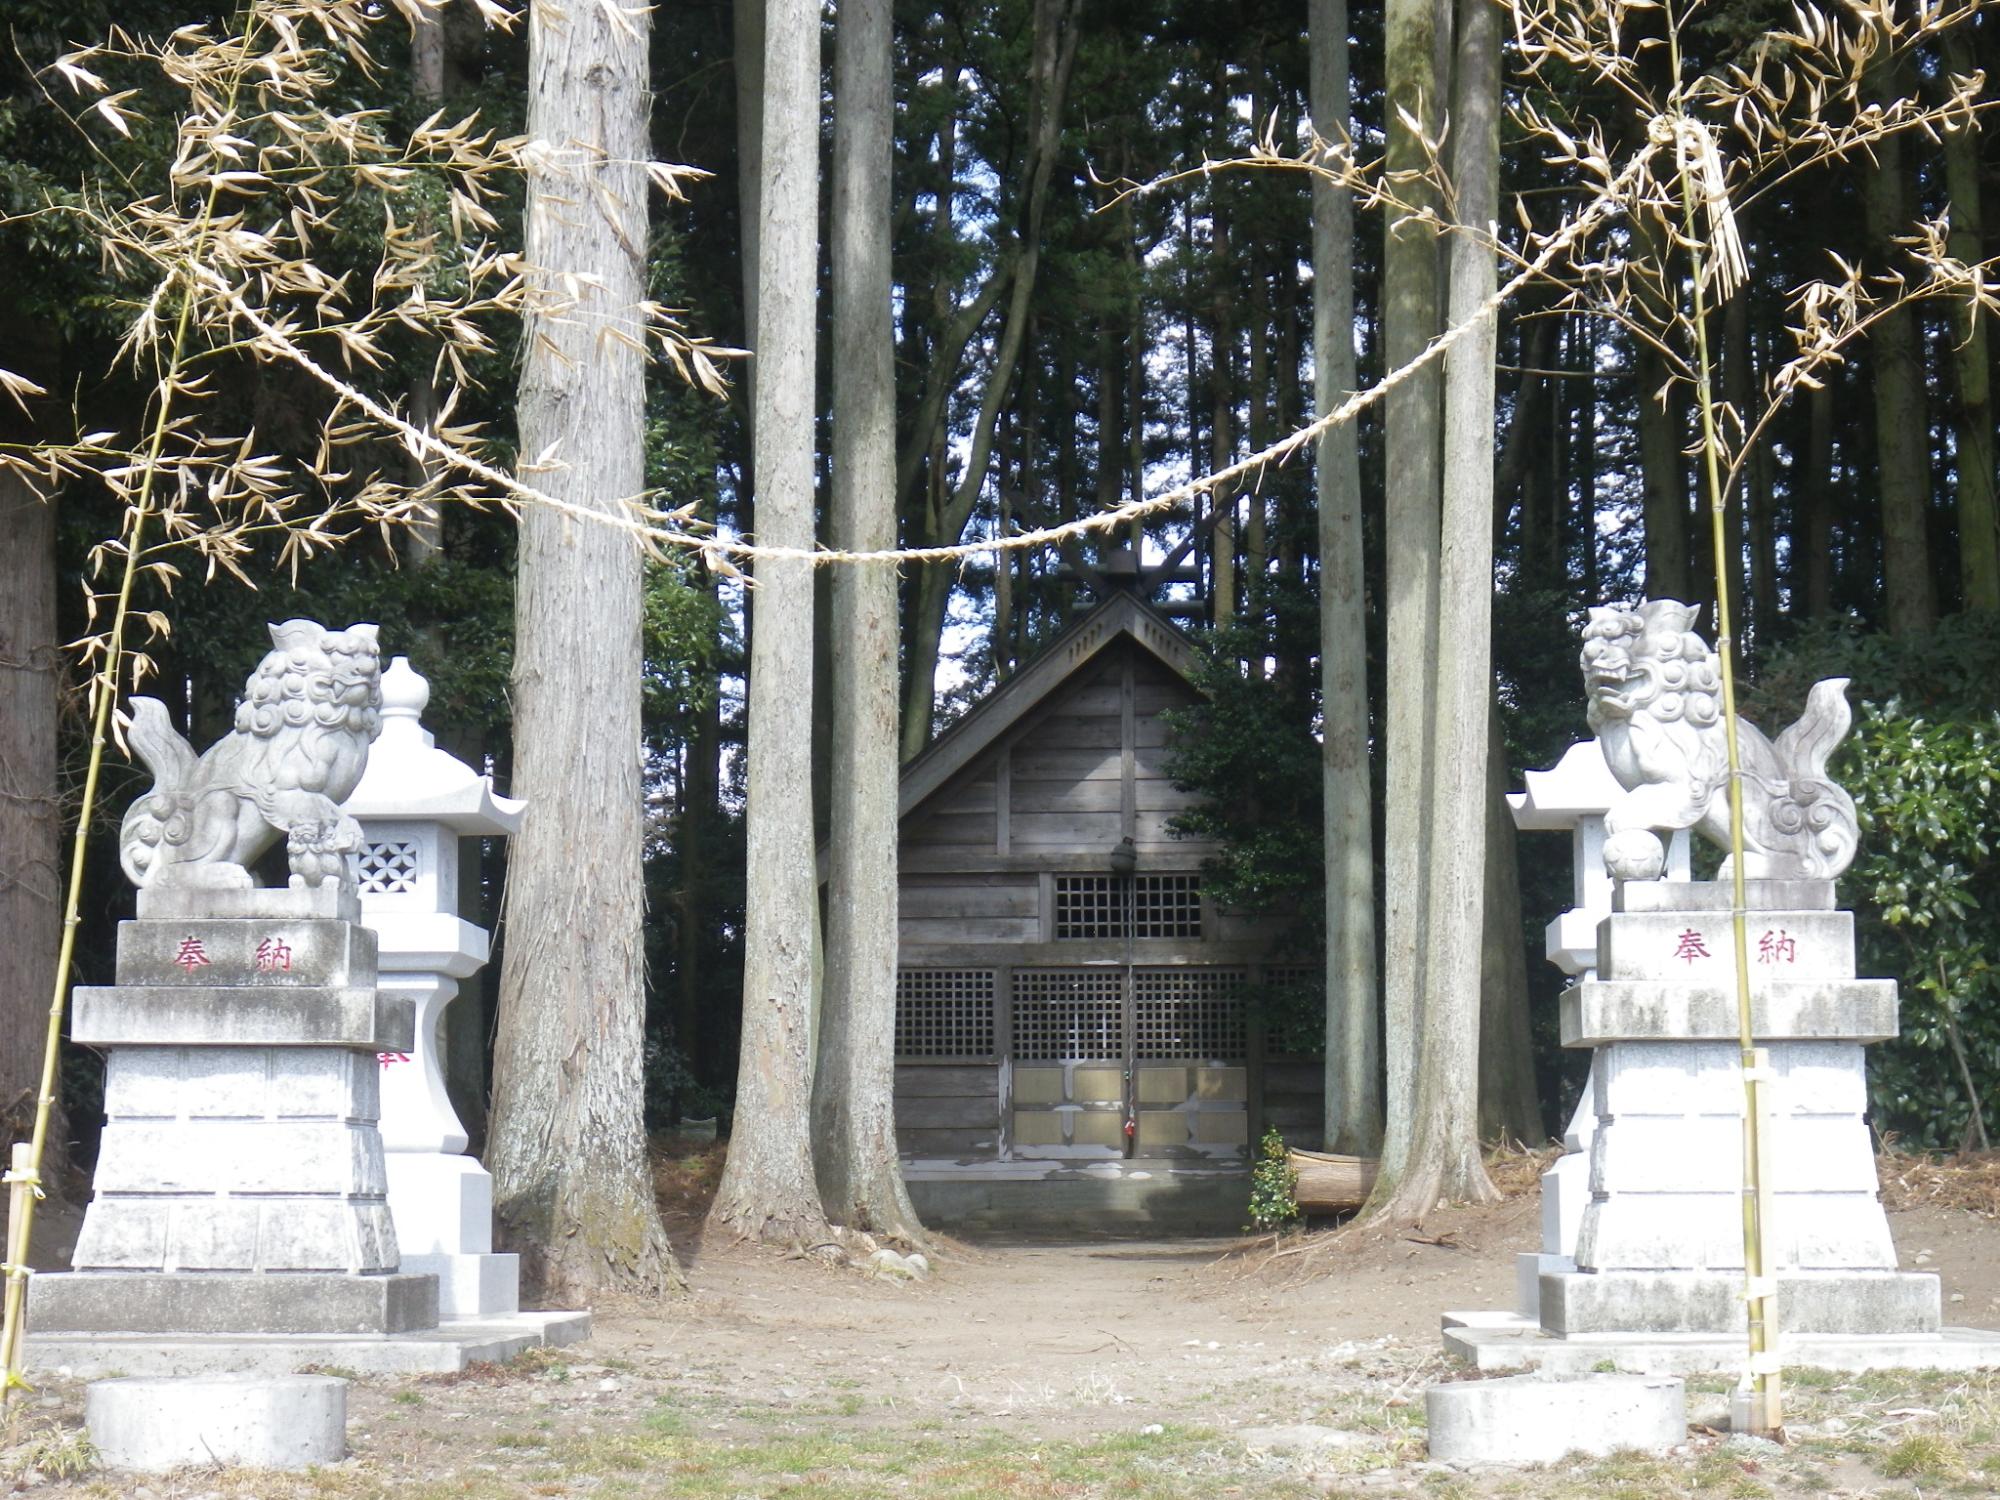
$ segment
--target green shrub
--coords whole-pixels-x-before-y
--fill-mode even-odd
[[[2000,748],[2000,716],[1979,723],[1906,716],[1895,702],[1865,706],[1846,780],[1862,813],[1861,852],[1848,878],[1855,899],[1862,973],[1894,975],[1901,984],[1901,1036],[1871,1051],[1871,1094],[1878,1125],[1924,1147],[1949,1150],[1967,1142],[1975,1094],[1987,1106],[2000,1097],[2000,864],[1988,831],[2000,828],[2000,786],[1993,757]]]
[[[1842,883],[1842,896],[1856,911],[1860,974],[1896,978],[1901,990],[1901,1036],[1869,1050],[1871,1104],[1877,1126],[1916,1147],[1953,1150],[1966,1142],[1977,1097],[1991,1132],[2000,1125],[2000,871],[1992,836],[2000,819],[2000,616],[1967,613],[1947,619],[1928,635],[1900,637],[1863,632],[1842,621],[1809,626],[1762,669],[1747,711],[1773,732],[1792,720],[1810,682],[1830,675],[1851,677],[1850,700],[1857,704],[1855,729],[1833,766],[1834,777],[1853,794],[1862,823],[1859,855]]]
[[[1291,1166],[1283,1137],[1272,1127],[1263,1136],[1252,1175],[1248,1209],[1251,1229],[1266,1232],[1278,1231],[1298,1221],[1301,1213],[1296,1199],[1297,1171]]]

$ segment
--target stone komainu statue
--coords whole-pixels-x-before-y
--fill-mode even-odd
[[[163,703],[145,696],[131,699],[130,745],[155,776],[154,788],[129,809],[121,830],[121,864],[136,886],[242,890],[253,884],[248,869],[282,834],[286,838],[293,888],[354,881],[348,855],[361,848],[361,828],[339,808],[363,776],[370,744],[379,731],[380,673],[376,625],[358,624],[338,633],[306,619],[269,626],[273,647],[250,676],[235,715],[235,730],[200,756],[172,727]]]
[[[1719,667],[1709,647],[1693,629],[1698,607],[1657,599],[1630,610],[1614,607],[1593,608],[1583,635],[1581,662],[1588,693],[1588,721],[1625,796],[1606,815],[1605,867],[1617,879],[1658,879],[1665,863],[1658,831],[1693,828],[1726,849],[1730,842],[1727,747],[1721,709]],[[1773,740],[1739,717],[1746,878],[1832,879],[1845,870],[1857,850],[1855,806],[1846,792],[1826,777],[1826,764],[1851,723],[1844,677],[1814,684],[1803,716]]]

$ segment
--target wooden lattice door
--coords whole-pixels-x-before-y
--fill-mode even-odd
[[[1234,1158],[1247,1151],[1247,1028],[1243,1002],[1247,971],[1230,967],[1105,964],[1013,970],[1007,1110],[1009,1154],[1018,1159],[1116,1160],[1129,1156]]]

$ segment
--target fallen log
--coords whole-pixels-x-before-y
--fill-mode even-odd
[[[1308,1214],[1325,1214],[1355,1209],[1364,1203],[1373,1185],[1378,1169],[1377,1159],[1288,1148],[1289,1161],[1298,1178],[1295,1198],[1301,1210]]]

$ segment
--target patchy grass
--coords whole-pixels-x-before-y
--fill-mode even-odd
[[[1964,1477],[1968,1471],[1964,1452],[1956,1442],[1941,1434],[1927,1433],[1906,1438],[1882,1456],[1879,1466],[1884,1476],[1894,1479],[1950,1480]]]

